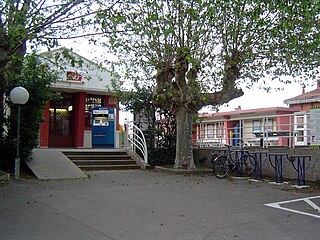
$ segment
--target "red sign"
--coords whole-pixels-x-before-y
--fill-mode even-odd
[[[66,76],[67,81],[71,81],[80,82],[82,81],[82,75],[78,73],[70,71],[67,71]]]

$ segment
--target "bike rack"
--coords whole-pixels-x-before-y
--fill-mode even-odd
[[[221,154],[229,154],[229,152],[234,152],[237,160],[238,158],[238,154],[245,152],[254,156],[255,160],[255,167],[254,174],[257,179],[262,179],[263,167],[268,159],[271,165],[274,170],[275,176],[275,183],[283,183],[283,168],[286,162],[290,161],[294,169],[297,171],[298,175],[297,180],[298,186],[306,185],[306,173],[311,163],[311,156],[307,155],[291,155],[290,157],[288,153],[271,153],[268,151],[260,151],[262,152],[256,151],[250,152],[247,150],[220,149],[213,149],[212,156],[214,153]],[[306,162],[308,162],[307,167]],[[295,164],[296,159],[297,163]]]
[[[293,168],[297,171],[298,175],[298,178],[297,183],[298,181],[298,186],[302,186],[301,185],[302,182],[302,185],[306,185],[306,179],[305,181],[306,171],[310,165],[311,161],[311,156],[303,155],[292,155],[290,159],[289,157],[289,160],[292,164]],[[296,159],[297,161],[297,165],[296,167],[294,163]],[[306,161],[308,161],[308,165],[306,168]]]
[[[241,158],[240,160],[241,155],[248,155],[250,154],[249,150],[237,149],[233,150],[229,150],[233,153],[235,153],[235,162],[237,169],[236,171],[237,177],[242,177],[241,173],[239,172],[243,170],[242,169],[238,169],[239,165],[242,166],[241,162],[240,164]]]
[[[220,149],[213,149],[211,153],[212,158],[213,157],[211,161],[213,163],[214,160],[216,156],[221,155],[227,155],[232,158],[235,162],[236,167],[238,165],[239,165],[237,161],[241,160],[240,158],[241,154],[250,154],[249,150],[237,149],[227,148],[229,149],[224,149],[218,148]],[[234,157],[236,159],[234,159],[230,156],[233,152],[235,154]],[[241,175],[238,170],[237,172],[236,170],[237,176],[241,177]],[[256,164],[256,159],[255,161],[255,166]],[[256,169],[256,166],[255,167]]]
[[[283,181],[282,173],[283,171],[283,160],[288,160],[288,156],[290,156],[286,153],[270,153],[269,156],[269,161],[271,165],[275,170],[275,179],[276,183],[282,183]],[[272,164],[272,161],[274,161],[274,164]]]
[[[262,179],[262,169],[266,162],[268,158],[269,154],[269,152],[265,152],[265,151],[263,152],[250,152],[250,154],[254,156],[255,160],[255,169],[254,174],[257,179]]]

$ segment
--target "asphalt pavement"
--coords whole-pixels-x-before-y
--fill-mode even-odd
[[[320,217],[319,210],[315,207],[320,206],[320,192],[307,190],[296,190],[284,185],[273,185],[266,182],[251,182],[247,180],[231,179],[225,179],[219,180],[210,174],[202,175],[180,175],[150,170],[132,170],[126,171],[89,172],[89,178],[76,180],[55,180],[47,181],[32,179],[11,180],[8,185],[0,187],[0,239],[49,240],[65,239],[70,240],[88,239],[103,240],[188,240],[284,240],[319,239],[320,233]]]

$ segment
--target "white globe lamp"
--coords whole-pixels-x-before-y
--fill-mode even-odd
[[[21,87],[15,87],[10,93],[10,99],[12,102],[13,103],[18,106],[17,126],[17,144],[16,151],[15,166],[14,175],[16,179],[19,179],[20,177],[20,167],[19,148],[20,128],[20,119],[21,109],[21,105],[23,105],[27,102],[29,98],[29,94],[27,90],[25,88]]]
[[[28,100],[29,98],[29,94],[27,90],[25,88],[21,87],[15,87],[10,93],[10,99],[14,104],[21,105],[25,104]]]

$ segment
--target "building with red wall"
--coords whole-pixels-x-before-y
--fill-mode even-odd
[[[303,93],[299,95],[285,100],[284,103],[289,105],[290,108],[298,108],[300,112],[306,111],[310,111],[311,108],[320,106],[320,80],[318,80],[317,83],[316,89],[313,90],[308,92],[305,92],[304,87],[302,92]]]
[[[320,134],[318,126],[320,125],[320,121],[319,117],[320,111],[320,80],[317,80],[316,89],[306,92],[304,87],[302,91],[302,94],[285,100],[284,103],[289,105],[289,108],[297,108],[298,112],[295,114],[294,121],[294,129],[296,137],[296,141],[297,145],[320,145]]]
[[[318,80],[316,89],[306,92],[303,87],[302,94],[285,100],[284,103],[289,105],[288,108],[281,107],[277,107],[253,109],[244,110],[238,109],[234,111],[227,112],[209,113],[199,114],[199,122],[194,128],[195,133],[193,137],[195,145],[206,146],[215,146],[221,144],[227,144],[237,146],[240,139],[244,141],[249,145],[260,145],[267,146],[271,145],[286,146],[320,145],[320,133],[316,125],[320,125],[320,119],[316,116],[320,115],[320,80]]]
[[[238,146],[241,139],[247,144],[252,146],[261,145],[280,145],[285,146],[289,145],[288,138],[290,134],[290,124],[293,120],[292,114],[298,109],[293,109],[281,107],[271,107],[269,108],[250,109],[244,110],[238,109],[234,111],[226,112],[221,112],[209,114],[207,113],[199,114],[199,121],[196,132],[196,143],[205,146],[216,146],[222,144],[226,144],[234,146]]]
[[[113,92],[110,91],[112,78],[111,72],[101,67],[89,60],[65,48],[62,48],[48,52],[42,54],[43,58],[50,66],[50,68],[58,72],[58,80],[52,84],[52,91],[57,94],[57,98],[49,102],[44,109],[43,113],[44,121],[41,125],[40,134],[40,147],[44,148],[59,147],[92,148],[91,137],[91,109],[98,106],[104,106],[110,108],[116,108],[116,121],[117,129],[119,129],[119,118],[118,101]]]

